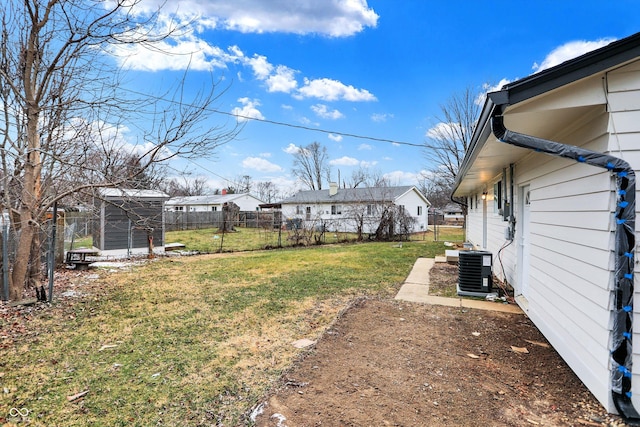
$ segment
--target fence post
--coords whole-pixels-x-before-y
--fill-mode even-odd
[[[56,264],[55,255],[56,239],[57,217],[57,201],[55,201],[53,205],[52,227],[50,244],[49,265],[49,289],[48,302],[51,303],[52,301],[54,278],[55,264]]]
[[[4,294],[3,296],[5,301],[9,301],[9,264],[8,253],[9,235],[9,225],[7,221],[6,222],[3,217],[2,224],[2,240],[3,244],[2,249],[2,255],[3,257],[2,264],[4,288]]]
[[[127,239],[128,237],[127,248],[127,258],[130,258],[131,256],[132,242],[132,228],[131,219],[128,219],[128,234]]]

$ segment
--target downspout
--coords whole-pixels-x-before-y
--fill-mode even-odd
[[[610,354],[611,358],[611,391],[614,404],[620,415],[631,421],[640,422],[640,416],[633,406],[631,399],[632,361],[632,331],[634,280],[635,222],[635,173],[631,166],[625,161],[617,157],[527,135],[505,129],[503,115],[494,115],[491,120],[492,130],[497,139],[505,143],[559,157],[570,159],[608,170],[616,175],[617,195],[615,242],[614,314]]]

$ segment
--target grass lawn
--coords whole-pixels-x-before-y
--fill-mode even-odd
[[[186,245],[186,249],[203,253],[233,252],[247,250],[256,250],[279,247],[290,247],[293,243],[292,233],[288,231],[282,231],[267,229],[243,228],[237,227],[235,232],[222,234],[216,229],[207,229],[166,232],[165,239],[167,243],[182,243]],[[438,241],[462,241],[464,230],[459,228],[438,226]],[[353,233],[332,233],[326,232],[322,240],[322,244],[329,244],[348,241],[354,241],[357,236]],[[411,236],[412,241],[434,241],[434,233],[430,231],[425,233],[416,233]]]
[[[16,336],[7,332],[15,326],[0,316],[0,349],[0,379],[5,392],[0,394],[0,422],[12,408],[28,408],[30,425],[53,426],[145,426],[248,425],[246,414],[303,350],[295,349],[290,343],[301,338],[317,339],[352,298],[364,295],[392,297],[418,257],[430,257],[444,253],[444,244],[427,240],[402,243],[377,243],[321,246],[303,249],[252,252],[161,259],[117,273],[101,271],[99,281],[75,288],[86,293],[73,304],[55,300],[52,307],[36,311],[26,324],[26,332]],[[69,403],[67,396],[88,390],[83,398]]]

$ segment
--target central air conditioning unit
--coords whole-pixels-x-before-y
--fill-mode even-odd
[[[485,251],[459,251],[459,275],[457,287],[457,294],[461,296],[474,296],[483,297],[492,292],[492,256],[491,252]]]

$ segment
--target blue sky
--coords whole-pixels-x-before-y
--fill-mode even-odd
[[[174,84],[189,66],[188,79],[194,89],[216,77],[227,90],[217,104],[221,111],[308,128],[309,130],[249,120],[238,139],[220,148],[215,159],[185,164],[197,176],[208,177],[211,188],[221,188],[242,175],[250,175],[254,182],[271,181],[289,193],[298,186],[291,172],[294,148],[318,142],[327,147],[335,181],[339,173],[346,179],[360,166],[387,176],[394,185],[415,184],[420,172],[431,168],[421,148],[379,139],[422,145],[430,128],[437,126],[440,107],[453,94],[469,87],[479,91],[526,76],[640,30],[640,3],[633,1],[460,1],[436,2],[421,0],[167,0],[162,18],[194,23],[181,36],[167,41],[161,50],[150,50],[132,46],[122,64],[131,72],[130,84],[138,90],[158,93],[163,86]],[[152,10],[165,0],[144,0],[141,5]],[[228,121],[230,116],[214,115],[211,120]],[[356,138],[342,133],[374,138]]]

